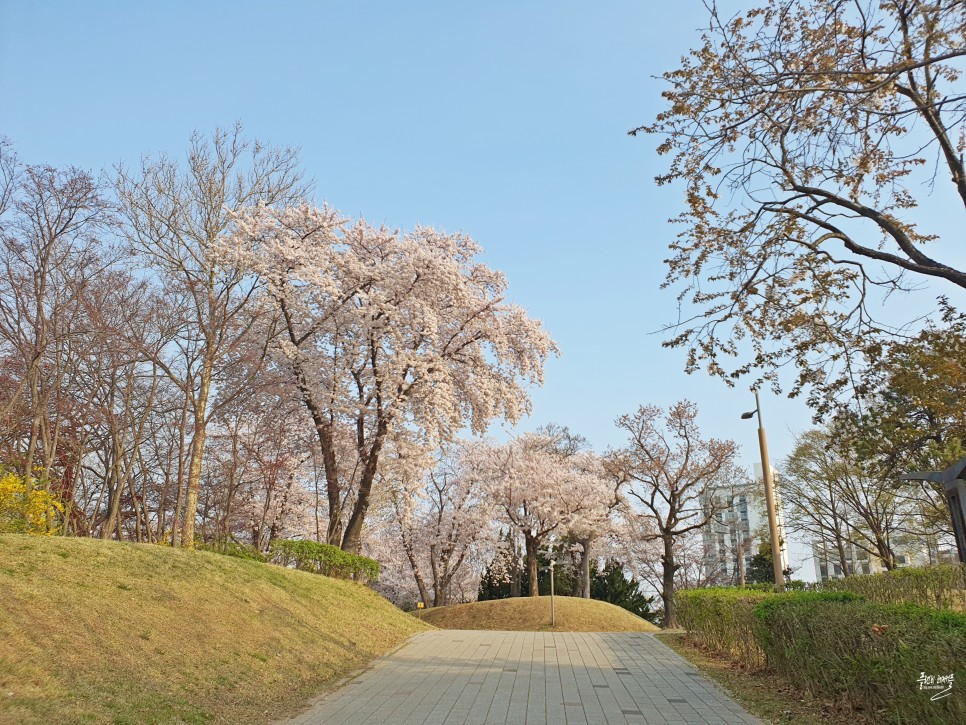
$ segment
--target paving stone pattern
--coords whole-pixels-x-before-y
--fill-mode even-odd
[[[648,633],[546,633],[465,631],[451,630],[422,633],[394,653],[377,661],[374,666],[316,703],[311,711],[291,721],[287,725],[386,724],[535,724],[576,723],[589,725],[621,723],[760,723],[704,677],[694,667]]]

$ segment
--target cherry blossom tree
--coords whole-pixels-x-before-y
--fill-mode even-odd
[[[576,464],[585,468],[585,473],[589,476],[588,487],[592,489],[587,508],[574,518],[567,528],[568,537],[580,548],[580,564],[578,581],[580,596],[589,599],[591,595],[591,571],[590,564],[593,559],[592,548],[598,540],[616,534],[619,530],[615,514],[622,501],[620,490],[623,481],[620,477],[608,476],[604,463],[594,455],[588,454],[580,457]]]
[[[526,385],[542,382],[543,364],[557,348],[542,326],[519,307],[504,302],[507,285],[503,275],[475,260],[480,248],[468,237],[420,227],[407,234],[358,222],[349,224],[333,210],[306,205],[275,209],[260,204],[234,215],[236,232],[221,252],[237,269],[251,272],[264,286],[263,304],[276,316],[281,333],[274,351],[276,363],[287,369],[313,422],[322,454],[329,509],[327,541],[348,550],[358,551],[383,452],[390,443],[396,448],[433,448],[452,439],[464,425],[479,434],[495,416],[515,421],[530,407]]]
[[[660,541],[662,570],[661,591],[667,628],[676,626],[673,596],[676,582],[676,574],[683,564],[677,558],[682,538],[706,525],[717,511],[718,498],[705,496],[709,489],[737,474],[734,470],[737,447],[734,441],[702,438],[697,427],[697,406],[683,400],[665,411],[655,405],[642,406],[633,414],[620,417],[616,424],[628,434],[627,444],[615,454],[613,464],[627,482],[627,497],[653,528],[647,539]]]
[[[566,528],[565,540],[572,542],[571,552],[576,560],[575,592],[588,600],[591,595],[591,547],[595,542],[617,532],[615,514],[622,500],[619,492],[622,482],[621,477],[608,469],[606,462],[593,452],[586,438],[573,432],[566,426],[550,424],[538,428],[536,432],[549,440],[554,451],[559,455],[568,459],[568,463],[586,477],[586,507],[571,519]]]
[[[540,548],[551,534],[567,532],[569,526],[580,526],[607,498],[607,486],[602,487],[598,463],[592,454],[584,452],[567,455],[561,453],[554,438],[536,434],[525,434],[511,443],[501,446],[482,446],[476,453],[476,465],[485,478],[488,496],[499,511],[499,517],[523,538],[529,569],[530,596],[539,596],[538,569],[538,556]]]
[[[495,544],[496,533],[492,506],[484,495],[483,480],[460,458],[463,446],[455,445],[436,465],[425,472],[416,488],[400,486],[391,492],[393,510],[401,541],[425,606],[442,606],[452,603],[452,584],[469,575],[479,575]],[[427,582],[425,572],[429,573],[431,580]],[[479,581],[471,587],[475,592]]]

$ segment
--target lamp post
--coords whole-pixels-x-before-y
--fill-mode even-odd
[[[551,558],[549,563],[550,579],[550,599],[551,621],[551,627],[555,626],[554,588],[554,574],[555,560]]]
[[[762,471],[771,542],[771,547],[774,569],[775,584],[778,591],[784,591],[784,576],[781,555],[781,545],[779,535],[771,468],[768,454],[765,430],[762,424],[760,408],[759,393],[755,389],[756,409],[742,414],[741,419],[751,419],[757,412],[758,418],[758,435],[762,467]]]

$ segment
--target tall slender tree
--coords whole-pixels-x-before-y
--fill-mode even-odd
[[[195,133],[189,141],[185,164],[165,155],[144,158],[136,171],[119,164],[117,171],[117,193],[127,223],[126,232],[132,246],[165,287],[178,298],[184,313],[180,335],[154,361],[184,394],[190,416],[189,458],[185,483],[183,523],[180,532],[175,521],[173,542],[193,546],[206,437],[211,413],[213,387],[225,363],[252,328],[255,317],[251,303],[258,285],[249,276],[219,260],[218,246],[232,231],[231,211],[251,204],[286,205],[301,199],[308,189],[295,149],[275,147],[245,138],[240,124],[228,130],[217,129],[208,137]]]

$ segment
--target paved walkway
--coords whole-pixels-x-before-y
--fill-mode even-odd
[[[648,633],[548,633],[441,630],[421,634],[316,704],[312,711],[290,721],[288,725],[413,724],[579,723],[588,725],[620,723],[760,723],[698,672],[694,667]]]

